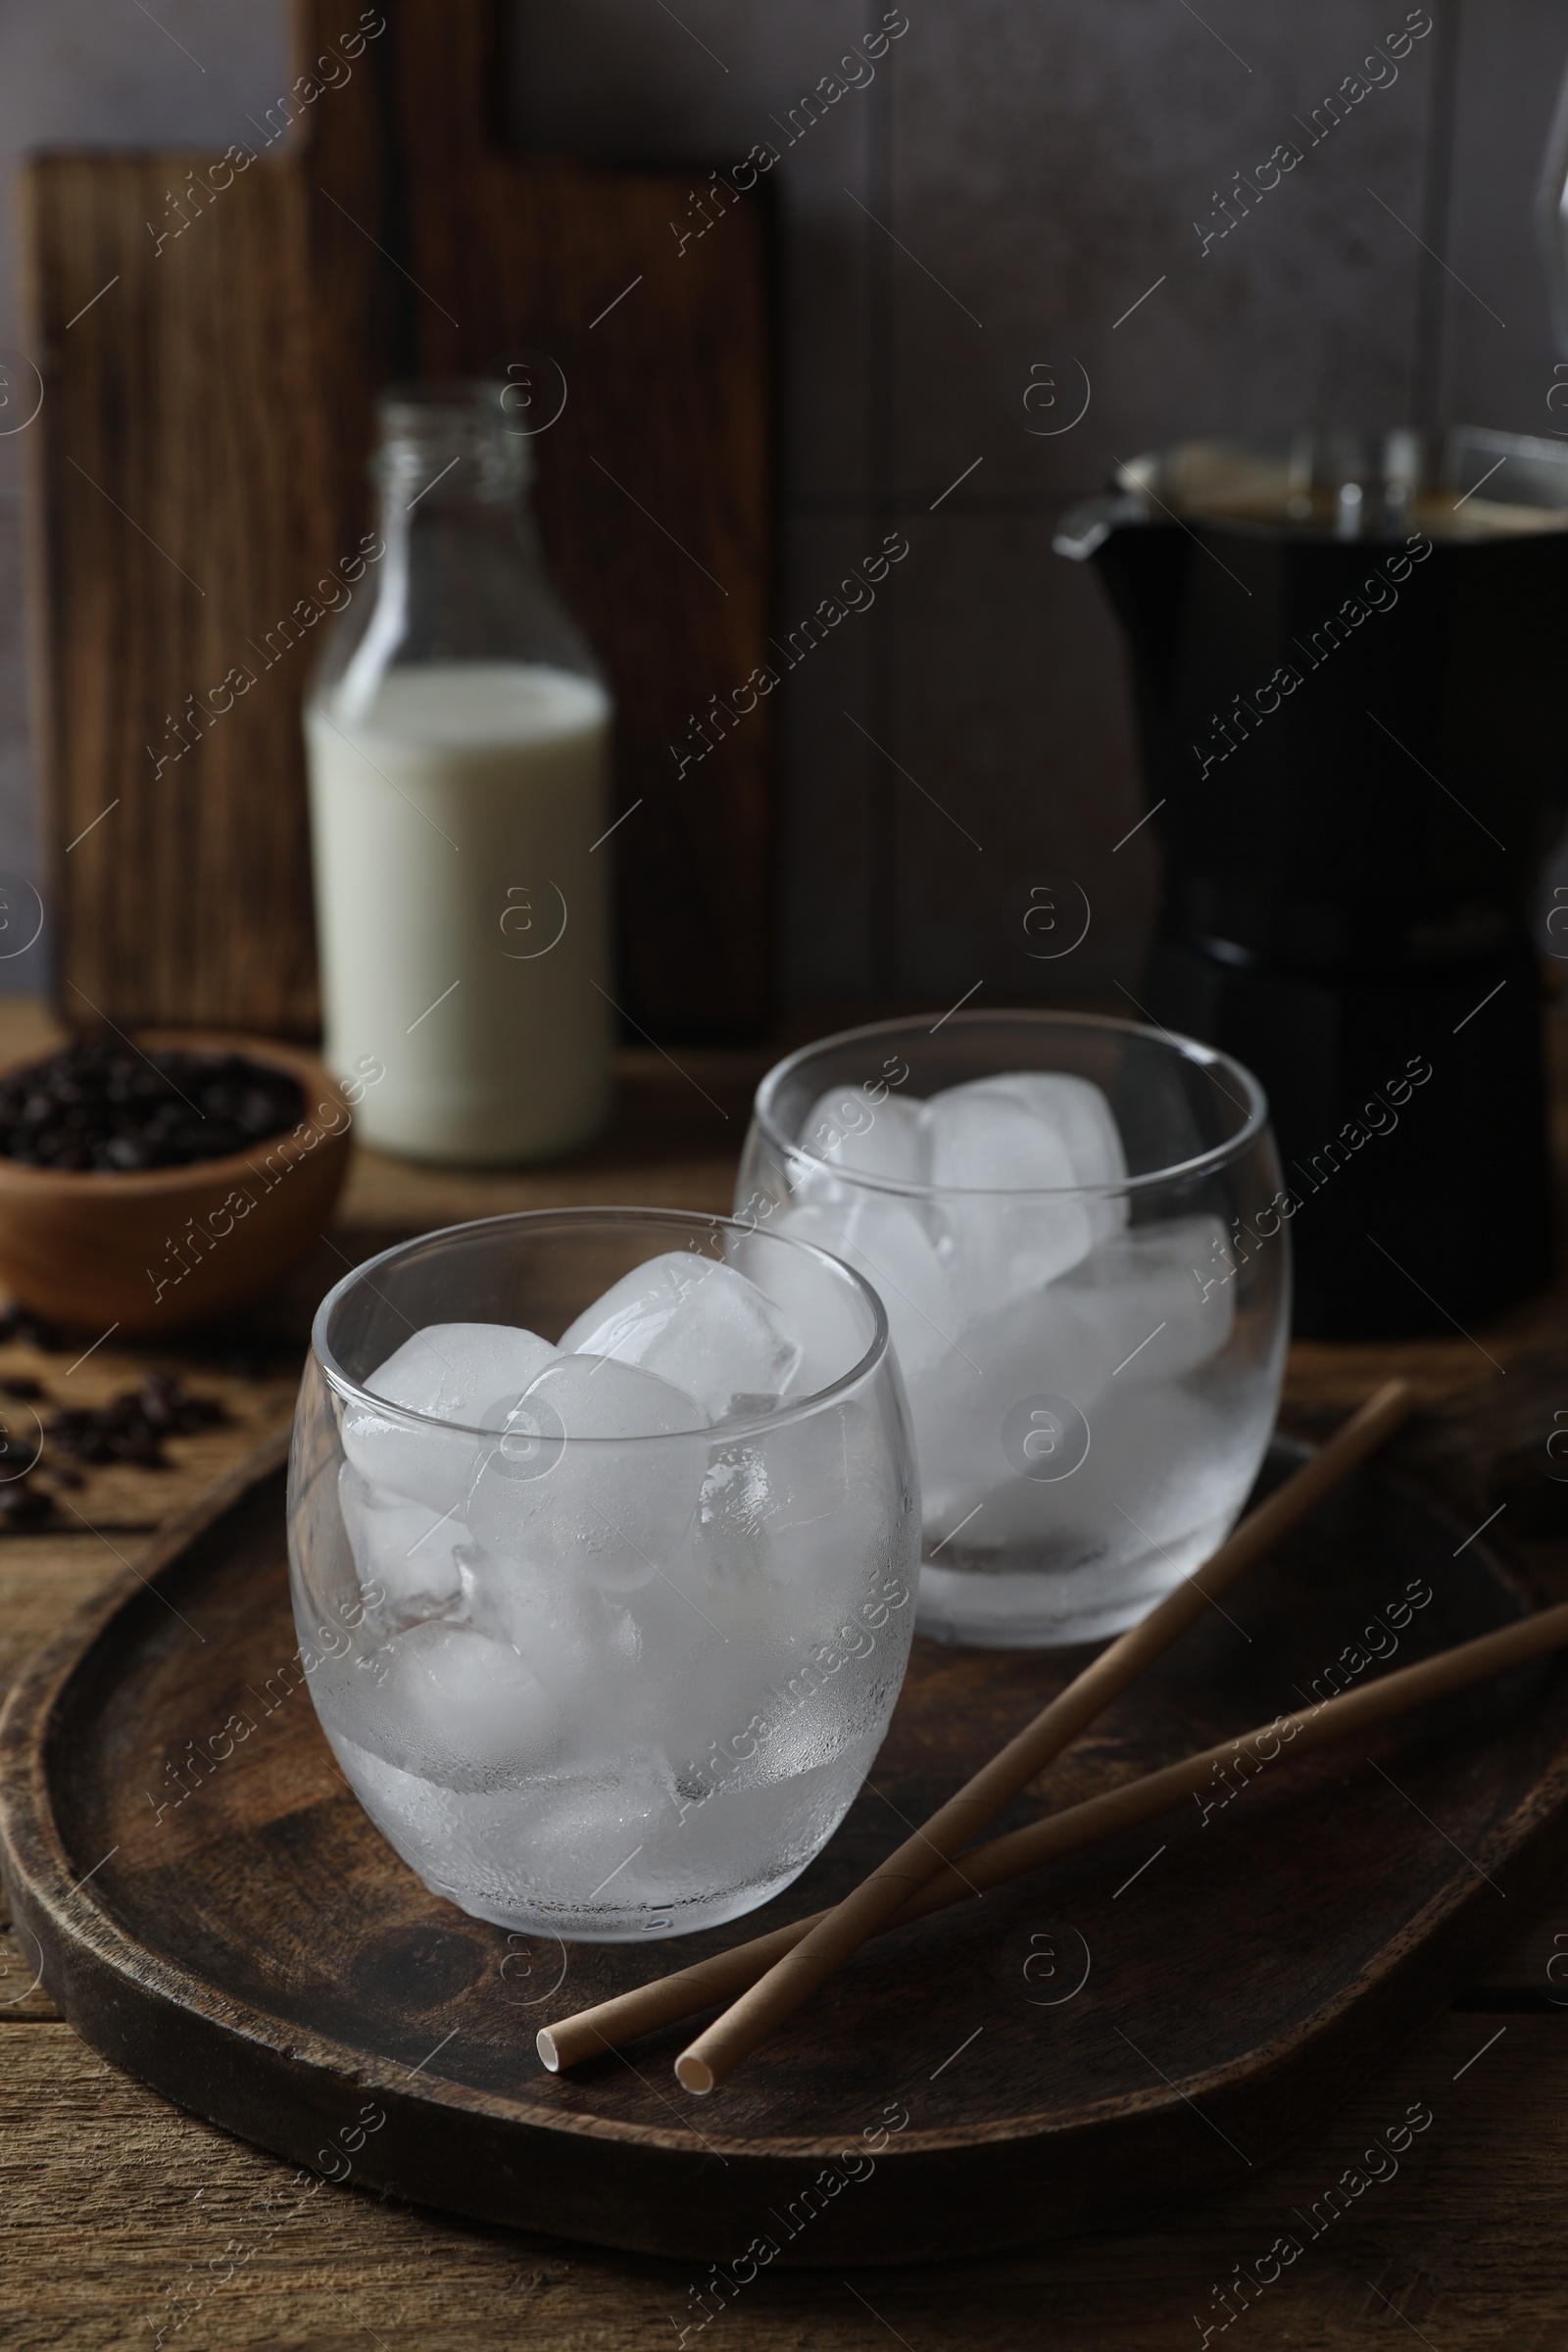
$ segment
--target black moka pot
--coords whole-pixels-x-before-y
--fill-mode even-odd
[[[1568,805],[1568,445],[1460,427],[1437,441],[1411,431],[1180,445],[1117,467],[1113,490],[1063,517],[1056,550],[1095,563],[1128,640],[1148,798],[1165,851],[1163,907],[1141,997],[1156,1021],[1223,1048],[1255,1070],[1267,1089],[1291,1201],[1298,1335],[1348,1340],[1473,1327],[1544,1286],[1554,1260],[1538,967],[1529,922],[1539,871]]]

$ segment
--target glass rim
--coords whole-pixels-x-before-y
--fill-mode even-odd
[[[424,1245],[498,1227],[532,1227],[543,1232],[552,1224],[665,1224],[756,1235],[820,1261],[836,1279],[846,1277],[873,1310],[871,1344],[845,1374],[818,1391],[783,1401],[771,1412],[730,1418],[693,1430],[615,1438],[564,1436],[567,1446],[670,1446],[717,1440],[726,1444],[778,1429],[817,1410],[875,1373],[892,1354],[886,1308],[870,1284],[852,1266],[832,1252],[799,1237],[763,1231],[755,1224],[716,1212],[594,1203],[510,1211],[438,1228],[395,1244],[343,1275],[321,1300],[311,1323],[311,1354],[331,1392],[346,1400],[418,1428],[498,1442],[506,1432],[425,1414],[383,1397],[345,1371],[326,1342],[326,1323],[333,1308],[357,1282]],[[411,1336],[425,1326],[411,1326]]]
[[[1116,1015],[1016,1006],[950,1013],[936,1025],[959,1031],[984,1023],[1096,1031],[1145,1039],[1189,1060],[1211,1076],[1220,1068],[1242,1088],[1244,1123],[1235,1136],[1187,1160],[1107,1183],[1054,1187],[968,1187],[877,1176],[848,1168],[802,1142],[784,1137],[772,1109],[780,1087],[804,1064],[830,1049],[891,1039],[923,1029],[924,1015],[910,1015],[854,1027],[811,1042],[775,1063],[759,1083],[752,1112],[759,1128],[777,1152],[811,1163],[838,1181],[865,1190],[922,1201],[963,1199],[1023,1201],[1110,1199],[1216,1173],[1256,1146],[1268,1127],[1269,1107],[1261,1083],[1242,1063],[1215,1048],[1148,1023],[1133,1022]]]

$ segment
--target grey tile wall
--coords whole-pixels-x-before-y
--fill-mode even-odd
[[[777,173],[785,210],[784,605],[814,601],[855,537],[896,524],[912,549],[872,612],[790,679],[784,706],[784,988],[797,1001],[881,994],[949,1004],[978,981],[994,1002],[1134,989],[1157,892],[1157,858],[1142,814],[1119,643],[1091,573],[1052,554],[1054,519],[1120,457],[1185,434],[1455,417],[1546,431],[1551,362],[1532,209],[1540,154],[1568,47],[1568,20],[1546,0],[1476,0],[1428,12],[1388,0],[906,0],[909,30],[891,45],[874,80],[787,152]],[[553,16],[519,5],[515,119],[521,136],[607,152],[744,151],[879,13],[812,3],[778,19],[732,0],[693,0],[655,27],[647,0],[592,0]],[[1271,194],[1229,194],[1285,140],[1301,158]],[[1410,22],[1431,24],[1396,63],[1363,66],[1376,44]],[[1333,129],[1322,102],[1353,74],[1369,86]],[[1090,927],[1071,955],[1046,957],[1040,948],[1076,931],[1081,892]]]
[[[869,612],[852,613],[790,673],[781,692],[781,760],[785,779],[780,847],[788,969],[808,974],[812,994],[853,1002],[877,994],[887,913],[878,894],[884,877],[883,811],[874,760],[861,728],[880,742],[887,719],[879,677],[891,643],[902,576],[891,569]],[[786,532],[778,619],[786,630],[814,609],[884,537],[863,505],[845,502],[837,513],[810,510],[794,515]]]
[[[966,456],[987,447],[987,492],[1051,494],[1098,481],[1110,457],[1187,434],[1314,418],[1348,421],[1402,406],[1421,253],[1363,192],[1368,181],[1408,220],[1420,211],[1431,43],[1414,52],[1394,87],[1372,97],[1314,149],[1295,122],[1356,67],[1368,44],[1365,1],[1322,0],[1262,31],[1256,7],[1207,9],[1208,22],[1254,56],[1252,71],[1175,0],[1099,10],[1062,0],[1025,11],[1004,0],[927,0],[899,53],[894,138],[897,227],[914,253],[985,321],[983,334],[909,269],[897,275],[902,489],[933,496]],[[1088,368],[1096,394],[1083,425],[1052,442],[1027,438],[1022,399],[1029,362],[1067,351]],[[1250,172],[1288,138],[1307,149],[1303,161],[1231,229],[1216,203],[1240,170]],[[1214,233],[1206,252],[1194,221]]]
[[[751,0],[697,0],[674,17],[654,0],[578,0],[568,9],[514,0],[510,63],[512,126],[520,143],[540,149],[654,161],[697,157],[720,165],[740,162],[757,142],[768,141],[783,158],[773,176],[784,190],[787,230],[783,253],[783,358],[787,414],[782,489],[787,503],[856,500],[865,489],[874,305],[861,220],[843,190],[866,200],[889,93],[889,66],[867,60],[854,70],[863,79],[808,127],[799,104],[838,64],[879,13],[853,0],[793,0],[787,9],[762,11]]]
[[[888,841],[896,893],[894,981],[898,994],[941,1000],[943,1009],[981,980],[989,1003],[1071,995],[1087,968],[1102,989],[1117,972],[1134,981],[1132,942],[1141,937],[1152,904],[1153,855],[1148,831],[1124,841],[1142,813],[1118,647],[1110,618],[1092,583],[1051,552],[1056,506],[966,513],[954,497],[937,514],[908,519],[912,551],[901,589],[891,747],[931,800],[895,775]]]
[[[902,0],[909,27],[817,123],[791,136],[791,111],[881,18],[884,0],[514,0],[510,110],[524,142],[609,156],[737,160],[762,137],[776,144],[784,234],[780,617],[787,626],[891,529],[910,543],[869,612],[851,618],[791,676],[782,700],[782,987],[794,1003],[888,995],[949,1004],[978,981],[991,1002],[1134,989],[1158,879],[1135,769],[1119,646],[1092,575],[1050,551],[1062,505],[1099,484],[1112,459],[1183,434],[1415,417],[1550,431],[1551,350],[1531,209],[1539,158],[1568,45],[1568,20],[1553,0],[1433,0],[1433,29],[1341,125],[1313,138],[1312,112],[1408,14],[1401,0]],[[282,86],[282,11],[224,0],[162,0],[157,23],[114,0],[53,0],[0,24],[0,145],[228,138]],[[0,435],[0,871],[33,869],[17,577],[17,451]],[[1263,201],[1229,192],[1288,138],[1302,160]],[[0,265],[0,344],[16,334],[7,237]],[[1068,956],[1044,954],[1081,922],[1085,895],[1089,930]]]
[[[1554,363],[1568,356],[1552,347],[1538,246],[1528,227],[1550,120],[1568,54],[1568,14],[1534,0],[1491,0],[1465,15],[1458,50],[1446,227],[1446,255],[1461,283],[1451,284],[1438,355],[1438,387],[1445,413],[1521,432],[1542,433],[1568,426],[1568,416],[1546,409]]]

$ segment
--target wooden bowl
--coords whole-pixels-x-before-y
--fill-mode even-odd
[[[297,1127],[235,1154],[180,1166],[121,1173],[50,1170],[0,1157],[0,1282],[23,1307],[46,1318],[95,1332],[116,1324],[127,1336],[151,1336],[185,1328],[249,1302],[303,1254],[325,1224],[347,1169],[352,1112],[339,1085],[314,1056],[288,1046],[248,1036],[190,1031],[139,1032],[142,1047],[232,1052],[289,1072],[304,1089],[307,1112]],[[46,1058],[35,1052],[4,1064],[1,1077]]]

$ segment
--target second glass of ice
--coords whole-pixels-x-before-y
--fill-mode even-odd
[[[1110,1018],[1018,1009],[879,1024],[818,1042],[776,1066],[760,1089],[736,1201],[741,1221],[838,1252],[880,1292],[913,1410],[925,1518],[919,1629],[940,1639],[999,1647],[1097,1642],[1129,1626],[1218,1544],[1245,1501],[1274,1427],[1289,1322],[1289,1222],[1299,1202],[1282,1184],[1261,1088],[1240,1064],[1199,1044]]]

